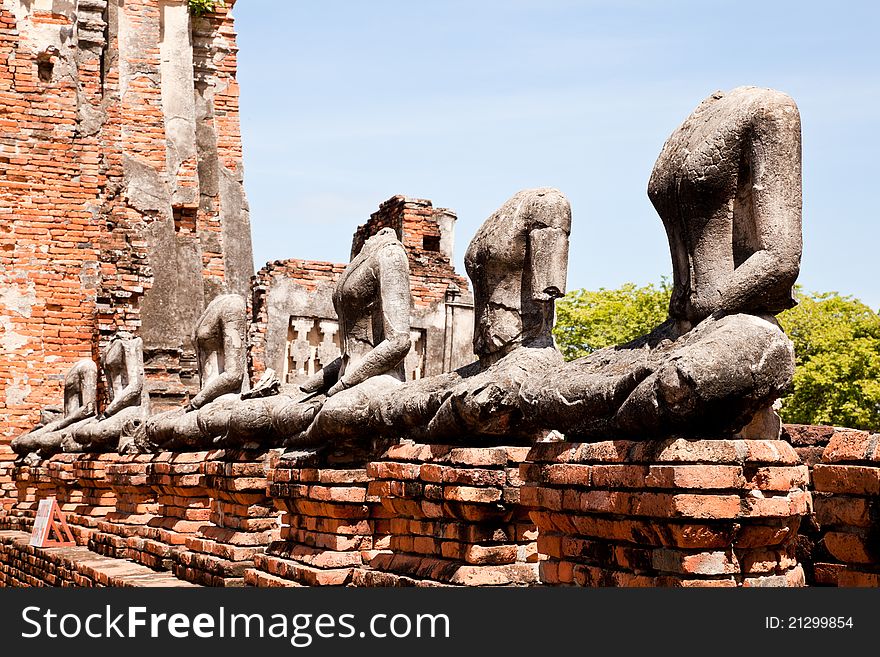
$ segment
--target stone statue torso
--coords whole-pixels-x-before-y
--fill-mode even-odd
[[[648,194],[666,228],[673,262],[673,293],[669,315],[675,319],[698,321],[708,314],[714,298],[735,269],[761,247],[756,234],[750,200],[751,182],[749,142],[754,124],[767,104],[778,102],[771,90],[743,87],[725,93],[717,92],[705,100],[667,140],[655,164],[648,187]],[[791,306],[791,286],[784,283],[763,300],[764,307],[753,310],[775,312]]]
[[[135,359],[139,361],[132,365],[142,371],[143,366],[142,359],[142,343],[140,338],[115,339],[108,347],[103,359],[103,367],[111,398],[116,399],[130,383],[129,376],[130,359]],[[146,386],[141,385],[140,402],[141,406],[149,402]]]
[[[237,359],[243,363],[245,358],[246,322],[243,312],[243,299],[237,295],[231,294],[218,296],[210,302],[193,330],[193,337],[199,361],[201,384],[202,389],[213,379],[228,369],[227,359]],[[227,347],[225,343],[227,336],[231,341],[230,345],[236,353],[226,353]],[[240,392],[248,389],[247,380],[245,375]]]
[[[382,301],[380,294],[379,253],[386,249],[399,249],[406,258],[401,244],[394,238],[380,235],[369,239],[360,253],[353,258],[340,277],[333,294],[333,303],[339,320],[342,343],[343,361],[339,376],[356,367],[369,352],[386,338],[383,317]],[[404,381],[402,365],[389,373]]]
[[[72,366],[65,377],[64,384],[64,416],[70,415],[89,403],[93,403],[96,395],[96,390],[87,390],[86,386],[94,386],[96,381],[90,379],[89,374],[96,369],[95,363],[87,359],[83,359]]]
[[[537,332],[543,324],[544,308],[530,302],[531,294],[522,288],[528,285],[529,276],[525,275],[529,226],[523,216],[517,213],[507,213],[503,208],[482,225],[470,243],[465,256],[465,266],[474,288],[475,331],[474,338],[474,351],[479,355],[493,354],[510,345],[519,344]]]

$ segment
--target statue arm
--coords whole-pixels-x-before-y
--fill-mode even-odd
[[[128,383],[119,394],[115,396],[103,413],[103,417],[111,417],[123,409],[132,406],[136,406],[140,404],[144,383],[142,341],[140,337],[128,341],[124,344],[126,369]]]
[[[557,190],[546,190],[534,197],[530,211],[532,215],[532,227],[528,234],[530,260],[528,264],[531,277],[532,300],[548,302],[565,295],[568,264],[569,244],[569,236],[571,228],[571,210],[569,202],[563,194]]]
[[[242,383],[245,376],[245,343],[244,338],[246,327],[246,314],[235,309],[230,310],[222,319],[222,323],[224,358],[224,370],[206,384],[190,402],[189,410],[198,409],[222,395],[241,392]]]
[[[529,236],[531,259],[530,263],[532,300],[548,302],[564,296],[566,291],[566,282],[568,263],[569,239],[568,233],[558,227],[547,227],[532,230]]]
[[[766,108],[757,118],[747,149],[751,179],[750,209],[759,248],[735,269],[726,286],[721,292],[721,311],[727,313],[752,310],[768,292],[782,286],[793,286],[799,272],[802,246],[801,203],[801,134],[799,113],[793,101],[777,102]]]
[[[310,393],[328,389],[338,382],[339,374],[342,364],[342,358],[339,357],[323,367],[300,385],[300,390],[306,393]]]
[[[329,397],[342,390],[356,385],[372,377],[386,373],[397,365],[410,350],[410,316],[412,304],[410,288],[408,259],[401,245],[391,245],[383,248],[377,253],[380,302],[384,333],[384,340],[374,347],[353,370],[347,371],[343,376],[327,393]]]
[[[84,367],[78,368],[74,374],[78,380],[78,388],[73,388],[73,392],[68,399],[67,382],[65,382],[65,416],[60,421],[55,430],[59,430],[96,414],[97,382],[97,367],[90,361]],[[73,399],[79,395],[82,399],[82,403],[73,408]]]

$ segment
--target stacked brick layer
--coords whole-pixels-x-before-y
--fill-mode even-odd
[[[15,480],[13,476],[14,468],[13,462],[9,461],[6,462],[0,461],[0,513],[6,513],[11,509],[15,502],[16,489]]]
[[[155,493],[149,485],[150,467],[155,457],[151,455],[121,456],[107,466],[107,482],[116,497],[116,507],[96,523],[96,530],[90,537],[89,548],[102,555],[119,558],[128,558],[128,540],[142,537],[143,530],[156,518],[159,508]],[[134,550],[141,544],[135,539],[133,545]]]
[[[19,465],[12,468],[12,476],[15,483],[14,502],[4,519],[3,528],[12,529],[31,530],[38,505],[40,500],[50,495],[55,495],[56,491],[53,481],[50,476],[45,462],[38,465]]]
[[[797,425],[782,425],[781,438],[790,443],[798,454],[802,463],[808,467],[810,487],[813,494],[815,508],[818,497],[812,485],[813,467],[821,461],[824,450],[837,431],[849,431],[829,426]],[[830,560],[821,541],[821,531],[815,512],[803,518],[798,533],[796,554],[804,569],[806,582],[809,587],[816,584],[814,564]]]
[[[194,586],[166,574],[159,573],[140,565],[98,555],[83,547],[42,549],[28,546],[29,534],[17,531],[0,531],[0,587],[42,587],[46,586],[83,587],[179,587]]]
[[[523,507],[519,506],[520,484],[518,466],[528,452],[528,448],[458,448],[412,444],[404,444],[389,448],[381,459],[368,465],[370,497],[380,500],[388,515],[389,549],[371,558],[370,568],[359,573],[357,584],[368,586],[412,586],[453,585],[470,586],[531,585],[537,583],[536,531]]]
[[[209,524],[203,524],[194,535],[185,539],[185,550],[178,550],[174,555],[173,572],[181,579],[210,586],[243,586],[245,571],[254,565],[254,561],[279,534],[278,513],[267,493],[269,465],[277,454],[271,453],[245,453],[229,451],[211,453],[201,466],[210,500]]]
[[[164,570],[173,567],[175,553],[184,548],[187,537],[194,536],[201,527],[210,521],[210,495],[205,485],[205,476],[201,470],[208,452],[172,453],[157,454],[148,465],[147,484],[154,494],[158,507],[156,515],[134,536],[127,539],[127,557],[149,567]]]
[[[116,508],[116,494],[111,490],[107,474],[107,467],[119,458],[116,454],[61,454],[46,462],[48,476],[52,483],[59,506],[66,513],[66,518],[78,545],[88,545],[101,520]]]
[[[803,586],[803,572],[794,555],[799,519],[811,511],[811,498],[807,488],[807,470],[792,447],[784,441],[742,440],[673,440],[636,442],[620,441],[588,444],[544,443],[534,447],[522,469],[522,502],[533,509],[531,516],[538,526],[542,582],[552,585],[610,586]]]
[[[880,434],[870,434],[866,432],[837,430],[823,453],[822,461],[813,468],[816,519],[821,529],[821,545],[828,559],[815,564],[816,583],[825,585],[880,587]]]
[[[246,582],[253,586],[345,586],[353,584],[355,575],[375,553],[385,547],[384,535],[387,531],[387,521],[377,500],[369,498],[367,489],[369,478],[365,469],[352,464],[328,465],[307,454],[296,458],[281,458],[269,474],[269,492],[278,509],[282,511],[280,540],[273,542],[264,554],[254,557],[255,567],[245,573]]]

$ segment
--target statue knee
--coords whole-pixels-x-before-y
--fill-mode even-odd
[[[315,418],[317,411],[317,405],[299,403],[291,399],[289,403],[279,405],[270,410],[269,417],[271,429],[280,436],[286,437],[303,431]]]

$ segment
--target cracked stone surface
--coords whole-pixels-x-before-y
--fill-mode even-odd
[[[467,249],[465,264],[474,287],[475,312],[474,349],[480,360],[454,372],[407,383],[383,400],[380,412],[385,432],[427,442],[474,444],[528,442],[540,433],[522,412],[519,396],[522,383],[560,365],[563,359],[554,345],[551,333],[555,299],[565,294],[571,214],[569,202],[561,192],[550,187],[519,191],[484,222]]]
[[[522,395],[523,413],[544,427],[564,432],[569,439],[648,438],[671,434],[722,435],[739,431],[783,394],[794,373],[794,348],[775,320],[773,315],[794,305],[792,290],[798,275],[802,248],[801,225],[801,144],[799,112],[793,100],[782,92],[742,86],[727,93],[716,92],[702,102],[666,142],[651,174],[647,193],[666,227],[673,264],[673,289],[668,320],[650,334],[625,345],[604,349],[563,365],[547,375],[524,383]]]

